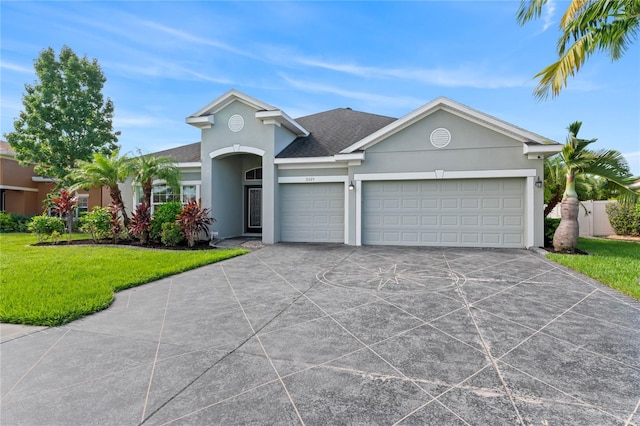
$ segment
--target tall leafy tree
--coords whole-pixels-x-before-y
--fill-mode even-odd
[[[86,189],[93,187],[98,187],[107,186],[114,204],[122,216],[125,226],[129,227],[129,218],[126,212],[119,184],[124,182],[133,171],[133,164],[131,159],[126,155],[120,156],[119,151],[117,150],[110,154],[94,153],[92,157],[92,161],[78,161],[78,167],[69,176],[74,183],[69,188],[74,191],[81,188]]]
[[[597,141],[597,139],[579,139],[578,134],[582,124],[578,121],[570,124],[568,128],[569,133],[566,142],[558,156],[566,169],[566,177],[565,188],[561,204],[561,221],[554,235],[553,244],[555,250],[565,252],[576,252],[579,234],[578,217],[579,202],[576,190],[576,178],[586,174],[603,178],[607,180],[610,187],[615,187],[619,192],[619,199],[624,202],[635,202],[638,194],[631,186],[634,181],[626,161],[620,152],[613,150],[601,150],[595,151],[588,149],[589,145]]]
[[[151,207],[151,198],[154,179],[164,180],[169,187],[171,187],[174,192],[179,194],[180,172],[176,164],[172,159],[168,157],[148,155],[140,155],[132,159],[133,165],[133,181],[142,187],[144,200],[147,205]]]
[[[537,98],[556,97],[567,84],[567,79],[577,73],[589,57],[596,52],[601,51],[608,53],[612,61],[619,60],[637,36],[640,25],[640,0],[571,0],[559,24],[560,34],[557,44],[558,60],[535,75],[539,82],[534,92]],[[550,0],[521,0],[517,15],[518,22],[522,25],[541,16],[543,7]]]
[[[6,139],[16,152],[16,158],[23,164],[33,164],[37,173],[61,180],[61,186],[65,185],[64,180],[79,160],[90,161],[93,153],[98,152],[108,154],[117,148],[117,136],[121,133],[113,131],[112,120],[114,109],[113,103],[109,98],[105,99],[101,91],[106,80],[96,59],[90,60],[86,57],[80,58],[69,47],[63,46],[57,60],[54,50],[50,47],[42,51],[34,63],[35,70],[38,80],[31,84],[26,84],[23,99],[24,108],[14,122],[14,131],[5,134]]]

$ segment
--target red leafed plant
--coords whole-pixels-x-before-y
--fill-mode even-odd
[[[143,245],[147,243],[151,226],[151,211],[150,206],[145,202],[140,203],[132,214],[129,226],[129,232],[134,236],[140,239],[140,241]]]
[[[176,221],[184,233],[188,243],[189,247],[193,247],[199,239],[201,232],[204,232],[208,237],[209,233],[208,225],[212,224],[216,219],[209,217],[210,209],[202,209],[194,199],[185,205],[181,213],[177,216]]]
[[[54,212],[58,213],[60,217],[65,219],[67,223],[68,237],[68,242],[71,242],[71,237],[73,221],[73,217],[72,214],[78,203],[78,197],[72,195],[67,189],[61,189],[58,195],[51,198],[52,207]]]
[[[114,200],[109,207],[110,225],[111,231],[113,238],[113,242],[117,244],[119,237],[122,232],[122,227],[123,223],[120,218],[119,214],[121,210],[118,204]]]

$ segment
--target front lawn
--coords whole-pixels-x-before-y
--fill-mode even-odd
[[[245,249],[183,251],[138,249],[126,247],[66,246],[64,242],[57,246],[29,246],[37,240],[31,234],[0,234],[0,322],[52,326],[57,326],[108,307],[112,302],[115,292],[198,267],[216,262],[246,253]]]
[[[578,248],[590,254],[589,256],[579,255],[547,254],[549,259],[580,272],[605,284],[617,290],[640,300],[640,243],[614,240],[580,238]]]

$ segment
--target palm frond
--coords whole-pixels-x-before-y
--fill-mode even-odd
[[[521,0],[521,2],[517,12],[517,22],[521,25],[525,24],[531,20],[537,18],[541,15],[543,6],[549,1],[547,0]]]
[[[590,0],[572,0],[569,5],[565,13],[561,19],[560,24],[561,27],[565,27],[569,21],[573,21],[582,9],[588,4]]]
[[[589,55],[591,50],[589,46],[592,44],[592,34],[586,34],[577,40],[565,51],[561,53],[558,60],[545,68],[534,76],[534,78],[541,78],[533,93],[537,99],[542,100],[547,99],[550,93],[552,97],[558,96],[563,87],[566,87],[568,78],[575,75],[580,69]]]
[[[568,78],[574,76],[581,68],[589,57],[597,51],[607,52],[613,61],[623,56],[640,31],[640,0],[571,0],[560,22],[561,33],[557,43],[558,60],[551,64],[535,75],[539,81],[534,91],[534,96],[539,100],[558,96],[561,90],[567,86]],[[521,24],[541,15],[542,6],[547,2],[535,1],[522,1],[518,13],[518,20]]]

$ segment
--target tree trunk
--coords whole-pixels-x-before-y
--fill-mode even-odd
[[[554,250],[558,252],[575,253],[577,247],[579,235],[578,212],[579,214],[579,200],[575,197],[565,197],[561,204],[561,221],[554,235],[553,242]]]
[[[561,201],[561,197],[557,195],[553,195],[549,201],[547,205],[544,210],[544,217],[546,218],[560,201]]]
[[[151,180],[148,181],[143,183],[142,185],[144,201],[145,201],[150,208],[151,205],[151,199],[153,186]]]
[[[113,201],[121,212],[123,219],[124,227],[128,228],[130,221],[126,212],[121,193],[120,189],[117,187],[111,187],[110,190],[110,195]]]

